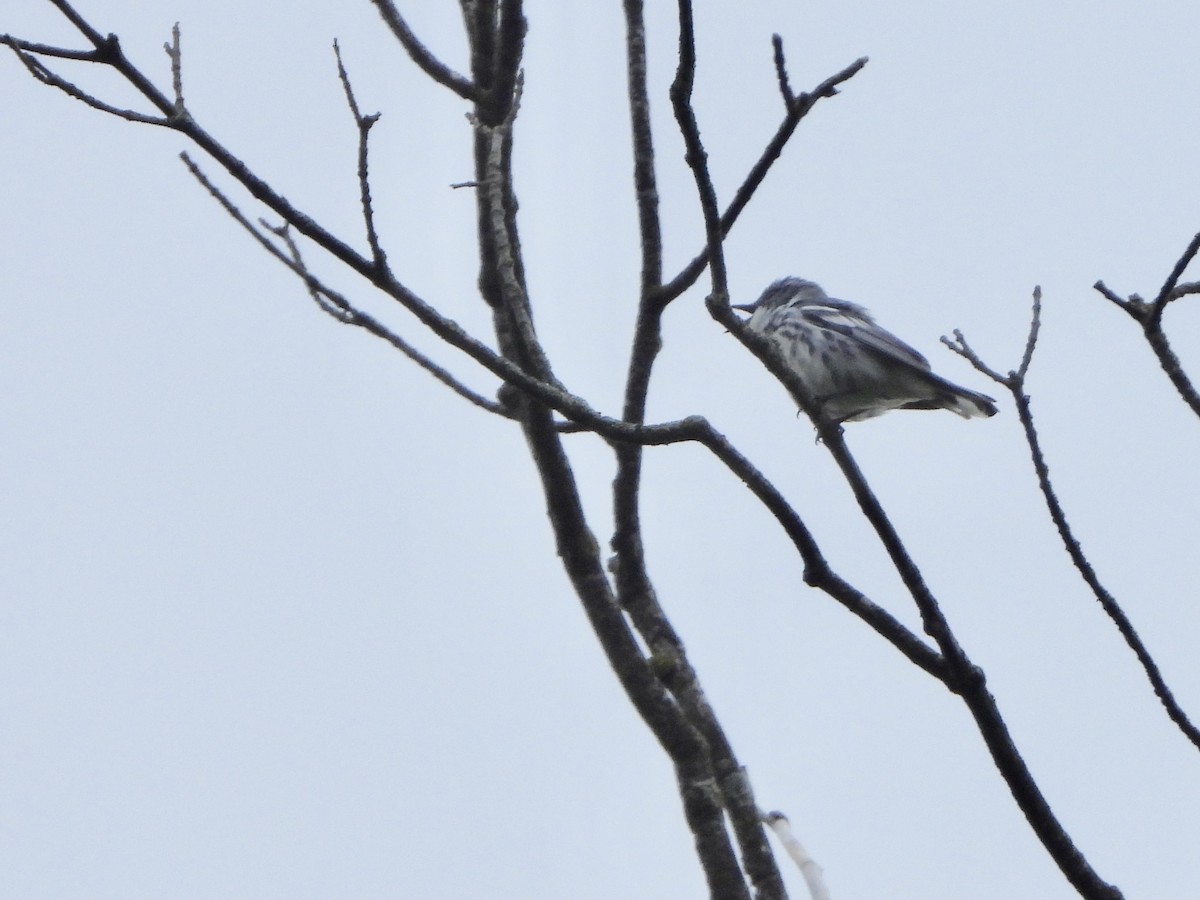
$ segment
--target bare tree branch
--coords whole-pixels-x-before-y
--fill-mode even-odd
[[[698,124],[691,101],[696,67],[693,15],[690,0],[679,0],[680,37],[679,42],[679,61],[670,93],[675,116],[685,143],[685,161],[692,171],[696,183],[706,230],[706,250],[704,254],[711,272],[713,296],[728,303],[728,288],[722,241],[725,233],[718,210],[716,194],[707,165],[707,153],[702,143]],[[660,299],[664,306],[667,301],[664,294]]]
[[[653,366],[661,346],[661,308],[654,299],[662,278],[662,239],[654,165],[655,161],[647,81],[646,42],[642,0],[624,0],[626,34],[627,88],[630,105],[630,123],[634,160],[634,187],[638,213],[641,254],[641,274],[638,309],[627,372],[622,416],[627,422],[644,423],[646,403]],[[616,523],[613,546],[618,555],[627,554],[628,559],[621,569],[631,579],[636,569],[642,573],[638,580],[646,580],[641,542],[638,501],[641,473],[641,452],[636,446],[618,447],[618,470],[614,483],[614,512]],[[638,593],[639,589],[630,583],[626,594]]]
[[[729,845],[721,803],[705,740],[689,723],[639,647],[604,576],[595,539],[587,528],[574,476],[557,437],[527,398],[522,398],[527,413],[526,428],[527,439],[542,482],[559,555],[601,645],[630,700],[674,764],[685,815],[713,897],[749,900],[737,861]]]
[[[716,199],[706,163],[707,156],[702,144],[691,100],[696,67],[693,12],[690,0],[678,0],[679,39],[679,60],[675,78],[670,89],[670,96],[686,149],[685,159],[695,178],[706,225],[714,297],[723,298],[728,305],[728,292],[720,235],[715,224],[717,217]],[[738,780],[736,792],[725,792],[732,827],[737,839],[747,872],[759,896],[766,898],[785,897],[786,892],[748,781]],[[710,744],[730,767],[737,765],[731,748],[718,728],[710,736]]]
[[[1184,401],[1196,415],[1200,417],[1200,395],[1184,370],[1180,361],[1174,352],[1161,326],[1161,321],[1155,320],[1148,324],[1145,330],[1146,339],[1164,371]]]
[[[1131,301],[1121,297],[1107,287],[1103,281],[1099,280],[1092,287],[1111,302],[1132,315],[1136,318],[1135,314],[1131,312],[1129,308]],[[1143,302],[1138,299],[1137,302]]]
[[[478,92],[474,84],[463,76],[455,72],[435,57],[419,40],[411,30],[391,0],[370,0],[375,5],[384,21],[412,60],[434,81],[448,88],[464,99],[474,102],[479,99]]]
[[[1070,526],[1068,519],[1054,488],[1032,415],[1030,398],[1026,391],[1025,379],[1032,359],[1040,327],[1041,309],[1041,287],[1035,287],[1033,294],[1032,319],[1020,368],[1004,377],[984,364],[971,348],[960,331],[956,331],[954,341],[942,338],[950,349],[967,359],[976,369],[1010,391],[1013,396],[1028,446],[1040,489],[1051,517],[1071,561],[1105,612],[1113,622],[1143,668],[1154,691],[1171,719],[1194,746],[1200,750],[1200,731],[1191,721],[1170,690],[1155,661],[1115,597],[1104,587]]]
[[[946,674],[941,657],[917,636],[885,610],[874,603],[832,571],[808,528],[771,482],[705,420],[696,417],[683,422],[690,423],[696,438],[736,475],[775,518],[796,548],[805,564],[804,579],[807,584],[828,594],[865,622],[919,667],[940,680],[945,680]]]
[[[642,0],[624,0],[627,83],[634,162],[633,178],[640,236],[641,272],[638,307],[627,372],[622,417],[626,422],[643,424],[652,368],[661,347],[661,313],[652,299],[662,279],[662,240],[654,166],[655,162],[647,79],[646,40]],[[673,658],[672,667],[683,674],[676,680],[688,685],[696,682],[682,644],[659,603],[648,573],[641,526],[640,499],[643,454],[639,444],[614,443],[617,470],[613,482],[614,531],[610,542],[615,555],[611,565],[618,598],[654,655]]]
[[[1016,372],[1016,377],[1022,380],[1026,377],[1031,363],[1040,331],[1041,311],[1041,292],[1040,285],[1034,287],[1030,326],[1026,343],[1019,366]],[[960,331],[954,331],[959,343],[965,351],[968,347]]]

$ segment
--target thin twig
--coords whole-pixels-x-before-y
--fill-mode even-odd
[[[1115,597],[1104,587],[1086,556],[1079,540],[1074,534],[1051,483],[1049,472],[1033,421],[1029,397],[1018,387],[1014,392],[1018,414],[1024,430],[1039,483],[1049,512],[1065,548],[1075,567],[1140,663],[1155,693],[1170,718],[1196,749],[1200,750],[1200,732],[1177,701],[1151,654]]]
[[[1025,348],[1016,374],[1018,379],[1024,380],[1028,372],[1035,349],[1040,330],[1041,316],[1041,288],[1039,284],[1033,289],[1032,301],[1031,322]],[[961,344],[966,348],[966,342],[962,339],[961,332],[956,332]]]
[[[988,367],[974,352],[967,344],[960,330],[956,329],[952,332],[954,336],[953,340],[945,336],[941,336],[941,342],[947,346],[954,352],[964,357],[977,369],[992,378],[1003,383],[1006,377],[998,372]]]
[[[177,21],[172,28],[172,43],[164,43],[164,50],[171,61],[172,81],[175,100],[174,109],[174,117],[182,117],[186,115],[182,79],[182,66],[181,33],[180,26]]]
[[[23,51],[38,56],[45,56],[79,61],[98,62],[96,49],[86,50],[75,50],[16,38],[8,34],[2,34],[0,38],[0,43],[5,45],[16,51]]]
[[[369,115],[362,115],[355,97],[347,71],[344,66],[338,42],[333,43],[339,78],[343,86],[349,108],[353,115],[358,132],[358,145],[357,168],[360,191],[360,201],[368,242],[375,267],[382,273],[388,273],[387,256],[382,247],[376,227],[369,177],[368,156],[369,133],[372,127],[379,119],[381,114],[377,112]]]
[[[1098,280],[1093,286],[1094,289],[1111,302],[1123,310],[1129,312],[1129,301],[1123,298],[1110,289],[1102,280]]]

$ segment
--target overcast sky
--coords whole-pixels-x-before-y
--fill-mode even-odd
[[[108,118],[34,82],[10,54],[0,64],[0,273],[0,866],[7,896],[26,898],[702,897],[704,888],[667,761],[618,688],[555,557],[537,481],[517,428],[467,405],[376,339],[330,321],[186,174],[179,135]],[[719,193],[727,199],[782,117],[769,36],[783,34],[795,89],[808,89],[863,54],[872,62],[806,120],[727,245],[732,291],[744,303],[781,275],[800,275],[868,308],[951,379],[1000,399],[998,417],[967,422],[944,412],[902,412],[846,428],[850,445],[991,688],[1044,792],[1091,863],[1130,898],[1192,898],[1200,878],[1200,756],[1164,715],[1133,657],[1071,568],[1041,504],[1011,400],[937,342],[955,327],[1001,372],[1019,363],[1035,283],[1044,289],[1044,331],[1028,384],[1057,489],[1102,579],[1124,605],[1187,711],[1199,717],[1200,431],[1126,316],[1090,288],[1101,277],[1117,292],[1153,296],[1200,223],[1200,6],[1194,3],[698,2],[697,107]],[[1075,896],[1024,822],[962,705],[834,602],[802,585],[800,562],[771,517],[705,452],[684,446],[648,452],[644,506],[651,574],[765,808],[785,811],[839,900],[1053,900]],[[85,0],[78,8],[168,90],[164,40],[182,23],[185,91],[193,116],[291,201],[361,248],[354,141],[330,45],[337,36],[364,110],[384,113],[373,133],[374,188],[385,245],[401,279],[466,327],[486,336],[489,317],[477,295],[473,196],[447,186],[472,177],[466,105],[411,66],[366,0],[353,3]],[[639,278],[619,3],[530,2],[525,95],[516,135],[521,224],[537,324],[560,377],[599,409],[617,411]],[[780,386],[706,315],[704,279],[670,308],[650,417],[705,413],[788,494],[841,574],[914,628],[916,613],[827,456]],[[673,3],[650,4],[652,86],[668,271],[700,249],[702,227],[665,93],[674,61]],[[486,393],[495,383],[313,250],[312,266]],[[611,454],[600,441],[578,436],[568,442],[600,541],[608,540]],[[424,41],[459,71],[467,67],[457,3],[400,2]],[[8,0],[0,32],[76,47],[84,43],[47,1]],[[1200,314],[1194,297],[1170,308],[1165,325],[1186,368],[1200,374]],[[62,69],[115,103],[138,102],[112,76],[80,65]],[[207,165],[253,217],[264,211]]]

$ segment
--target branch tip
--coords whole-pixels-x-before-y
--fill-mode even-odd
[[[777,33],[772,35],[773,55],[777,79],[786,108],[790,111],[795,102],[796,98],[789,82],[784,52],[782,36]]]

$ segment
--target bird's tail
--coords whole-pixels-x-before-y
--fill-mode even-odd
[[[988,417],[995,415],[998,410],[994,399],[986,395],[968,390],[948,383],[944,385],[950,389],[945,396],[945,408],[965,418]]]

